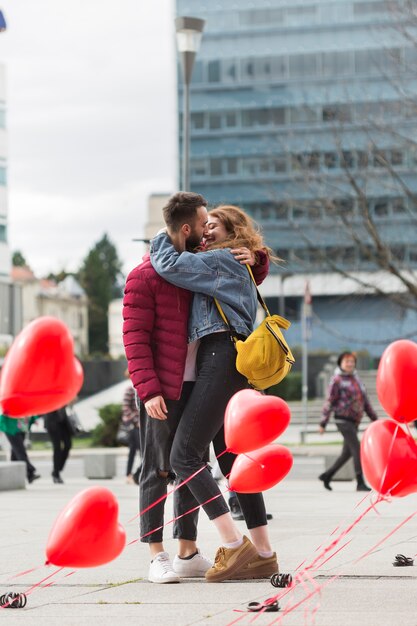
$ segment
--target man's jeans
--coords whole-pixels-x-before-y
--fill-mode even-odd
[[[142,456],[142,467],[139,479],[139,488],[140,510],[144,510],[154,502],[166,495],[168,482],[172,476],[172,471],[169,461],[172,443],[180,420],[194,383],[190,382],[184,382],[181,397],[178,401],[166,401],[168,412],[167,420],[159,420],[148,416],[142,403],[140,403],[140,444]],[[140,517],[140,529],[141,541],[146,543],[155,542],[162,542],[163,534],[165,498]],[[197,533],[198,509],[174,522],[173,533],[174,537],[189,540],[195,540]],[[173,493],[174,509],[174,518],[199,505],[186,485]],[[169,478],[161,477],[160,472],[169,472]]]
[[[218,456],[226,449],[223,428],[225,409],[230,398],[238,391],[248,387],[247,380],[237,372],[235,364],[236,360],[236,350],[227,331],[204,336],[201,340],[197,356],[197,379],[183,413],[176,432],[171,451],[171,466],[180,479],[184,480],[203,467],[204,469],[187,484],[197,500],[203,507],[209,518],[214,519],[230,511],[204,459],[205,452],[212,440],[223,476],[227,477],[237,455],[229,453]],[[267,524],[265,508],[262,494],[237,494],[248,529]]]

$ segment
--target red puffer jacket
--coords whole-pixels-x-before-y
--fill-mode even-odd
[[[189,311],[192,298],[192,293],[167,282],[156,273],[150,262],[149,253],[143,257],[143,262],[129,273],[126,282],[123,301],[123,340],[131,379],[140,399],[144,403],[154,397],[160,395],[169,400],[179,400],[181,393],[187,352],[188,326]],[[258,250],[258,263],[252,269],[257,285],[264,281],[269,269],[269,258],[265,252]]]
[[[143,403],[160,394],[166,399],[177,400],[181,394],[187,349],[187,331],[189,312],[192,295],[189,291],[177,287],[167,282],[156,273],[150,262],[149,255],[145,255],[142,264],[133,269],[128,275],[125,287],[123,302],[123,338],[130,376],[139,397]]]

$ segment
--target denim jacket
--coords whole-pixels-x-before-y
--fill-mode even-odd
[[[218,249],[194,254],[189,252],[177,253],[167,234],[161,233],[152,240],[150,252],[151,263],[158,274],[172,284],[195,292],[189,322],[189,342],[218,331],[227,330],[227,326],[221,318],[213,298],[217,298],[232,328],[238,333],[246,337],[252,332],[257,310],[257,297],[255,288],[246,266],[239,263],[230,252],[230,249]]]

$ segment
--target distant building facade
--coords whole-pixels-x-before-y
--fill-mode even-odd
[[[35,319],[41,316],[51,316],[59,319],[66,324],[74,340],[74,351],[79,356],[84,356],[88,354],[88,303],[86,295],[76,280],[71,275],[58,284],[53,281],[45,279],[37,279],[31,270],[27,267],[13,267],[11,273],[13,284],[19,287],[21,294],[22,328]]]
[[[262,226],[267,242],[285,262],[285,266],[274,268],[262,288],[273,311],[284,313],[293,323],[288,335],[292,345],[301,343],[300,317],[306,280],[310,281],[315,317],[311,348],[336,351],[347,346],[380,355],[388,340],[404,336],[417,337],[417,316],[414,310],[401,308],[383,296],[371,296],[368,284],[383,284],[394,294],[405,289],[397,280],[381,271],[368,252],[375,245],[362,217],[367,211],[384,242],[388,242],[396,263],[417,277],[417,203],[413,195],[417,192],[417,78],[417,40],[405,35],[404,0],[362,0],[226,0],[203,3],[198,0],[177,0],[177,13],[206,19],[201,48],[197,56],[191,86],[190,190],[202,193],[211,204],[228,203],[244,207]],[[179,116],[181,129],[182,77],[178,77]],[[354,277],[344,279],[339,270]]]

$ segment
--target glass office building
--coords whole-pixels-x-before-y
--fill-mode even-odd
[[[417,311],[396,305],[397,296],[386,298],[381,292],[404,293],[405,285],[382,268],[417,269],[417,141],[417,35],[408,12],[413,6],[406,0],[304,0],[292,2],[288,0],[226,0],[203,3],[199,0],[177,0],[177,13],[206,19],[202,43],[195,65],[191,87],[190,188],[206,196],[211,204],[225,203],[241,205],[261,224],[267,242],[286,263],[273,268],[262,290],[274,312],[284,313],[293,323],[288,335],[293,345],[300,342],[300,312],[307,278],[309,282],[315,316],[311,348],[337,350],[342,348],[365,349],[377,357],[390,339],[406,336],[417,338]],[[182,80],[179,74],[178,91],[181,130]],[[370,295],[370,284],[377,286],[376,295]]]

